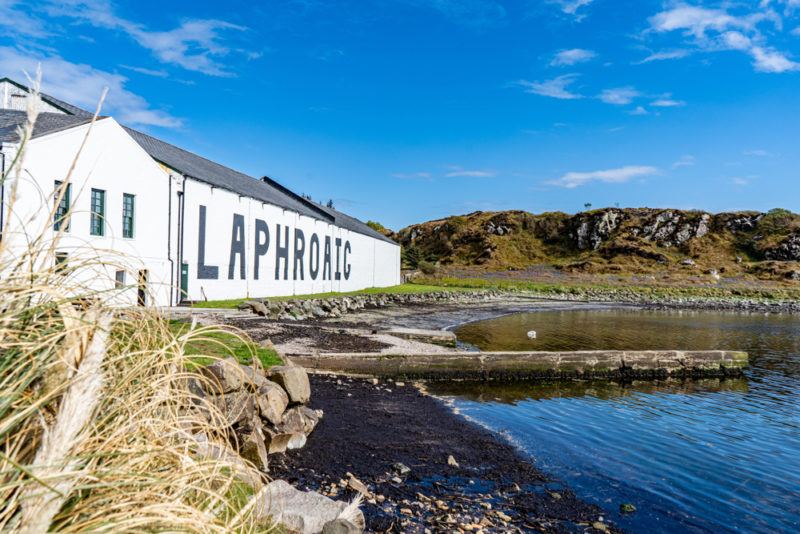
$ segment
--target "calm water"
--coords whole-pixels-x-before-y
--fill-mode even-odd
[[[451,396],[462,413],[506,436],[532,455],[540,468],[565,482],[584,499],[597,502],[625,529],[636,532],[800,532],[800,317],[703,312],[674,312],[623,310],[596,310],[518,314],[462,326],[456,330],[459,339],[485,350],[668,349],[745,349],[751,354],[751,367],[745,380],[714,380],[679,383],[618,385],[599,382],[543,385],[521,384],[498,386],[470,384],[436,386],[435,393]],[[620,503],[633,502],[639,511],[624,517],[617,512]],[[536,329],[538,338],[530,341],[525,333]]]

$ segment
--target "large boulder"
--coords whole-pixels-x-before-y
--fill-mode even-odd
[[[283,418],[286,409],[289,403],[289,397],[282,387],[276,383],[266,380],[259,387],[256,393],[256,402],[261,416],[274,425],[280,424]]]
[[[255,415],[255,404],[252,393],[241,391],[221,395],[208,397],[209,399],[217,408],[222,414],[228,426],[232,426],[241,421],[252,419]]]
[[[279,431],[274,431],[268,428],[263,429],[268,454],[283,453],[290,449],[297,449],[302,448],[305,444],[307,439],[305,434]]]
[[[248,379],[247,374],[239,363],[234,358],[230,357],[216,362],[200,369],[201,374],[209,380],[210,389],[209,393],[227,393],[240,390]]]
[[[276,480],[267,485],[258,495],[258,500],[255,510],[258,519],[265,522],[274,522],[284,525],[287,530],[299,532],[303,534],[317,534],[323,531],[326,525],[341,518],[345,519],[362,531],[365,526],[364,516],[360,511],[344,502],[336,501],[314,492],[305,492],[298,490],[283,480]]]
[[[265,436],[259,424],[253,424],[251,430],[244,435],[241,439],[240,446],[240,455],[244,458],[250,461],[264,471],[268,471],[268,450],[265,441]]]
[[[263,317],[269,315],[269,310],[263,302],[255,300],[248,300],[238,305],[238,309],[244,311],[249,310],[258,315]]]
[[[321,410],[313,410],[305,406],[297,406],[286,411],[283,417],[280,427],[283,431],[294,433],[302,433],[307,435],[311,433],[318,423],[322,416]]]
[[[310,383],[306,371],[301,367],[293,365],[284,365],[270,368],[268,372],[268,377],[275,382],[282,386],[288,395],[290,402],[294,403],[305,404],[310,400],[311,394]]]

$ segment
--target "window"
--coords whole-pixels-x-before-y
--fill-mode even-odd
[[[124,238],[134,238],[134,207],[135,197],[133,194],[123,193],[123,211],[122,215],[123,233]]]
[[[124,270],[117,270],[115,274],[115,287],[116,289],[120,289],[124,287],[125,283],[126,274]]]
[[[90,231],[91,235],[100,236],[104,235],[105,203],[105,190],[91,189],[91,212]]]
[[[68,259],[68,254],[64,252],[56,252],[55,257],[55,271],[58,273],[63,274],[66,272],[68,265],[67,261]]]
[[[59,181],[55,181],[55,199],[58,203],[55,210],[54,217],[54,231],[69,231],[69,223],[68,214],[71,202],[71,184],[67,184],[65,189],[62,190],[63,182]]]

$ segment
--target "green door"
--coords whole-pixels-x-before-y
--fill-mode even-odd
[[[181,278],[180,282],[181,294],[181,300],[185,300],[188,296],[189,267],[188,263],[183,262],[181,266]]]

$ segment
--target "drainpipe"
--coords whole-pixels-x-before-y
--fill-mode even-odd
[[[171,252],[171,236],[172,204],[172,181],[173,177],[170,173],[168,176],[168,213],[167,236],[167,258],[170,265],[170,286],[169,300],[171,306],[174,301],[174,285],[175,267]]]
[[[187,178],[184,174],[180,192],[178,191],[179,210],[178,217],[178,230],[177,234],[178,246],[178,265],[182,272],[183,267],[184,234],[185,212],[185,190]],[[181,302],[182,298],[176,299],[177,303]],[[178,296],[181,297],[179,289]]]
[[[5,160],[6,156],[3,150],[3,146],[0,142],[0,181],[0,205],[0,241],[2,238],[4,227],[4,217],[5,207],[4,203],[5,197],[5,179],[6,167]]]

